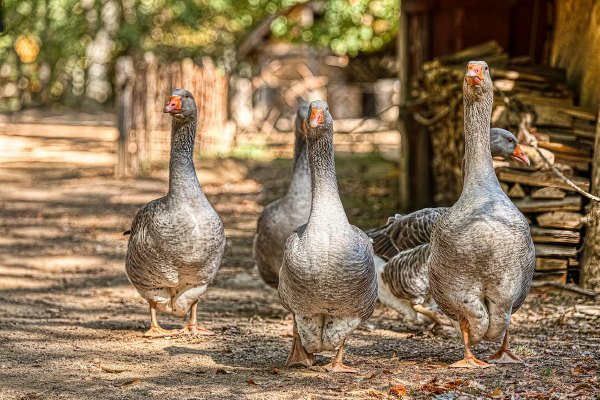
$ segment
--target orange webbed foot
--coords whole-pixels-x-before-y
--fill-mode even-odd
[[[324,365],[323,367],[326,371],[336,373],[358,373],[360,369],[349,367],[342,363],[333,361],[328,364]]]
[[[159,326],[151,326],[150,329],[143,334],[143,337],[150,338],[160,338],[174,336],[178,336],[179,332],[180,331],[176,330],[165,329]]]
[[[212,336],[216,334],[214,332],[202,327],[195,325],[188,325],[181,329],[180,334],[184,335],[197,336]]]
[[[487,361],[498,364],[522,364],[523,360],[507,349],[501,349],[489,357]]]
[[[467,357],[450,365],[449,364],[449,368],[461,368],[476,369],[487,368],[492,367],[492,365],[483,361],[479,360],[473,356],[474,357]]]

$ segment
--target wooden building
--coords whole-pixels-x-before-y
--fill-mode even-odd
[[[404,206],[409,210],[434,205],[451,205],[461,191],[460,162],[463,150],[462,117],[462,100],[456,90],[444,89],[445,82],[455,82],[469,59],[485,59],[490,65],[497,93],[493,118],[494,124],[519,133],[519,138],[528,143],[534,142],[547,150],[555,169],[562,171],[583,190],[598,193],[597,158],[597,111],[600,104],[600,80],[596,71],[600,69],[600,58],[596,56],[600,41],[600,5],[590,0],[524,0],[475,2],[443,0],[414,1],[404,0],[402,4],[404,27],[398,41],[399,54],[405,61],[400,76],[404,76],[402,88],[405,92],[401,128],[408,144],[403,150],[405,158],[405,188],[411,195]],[[515,169],[515,165],[498,172],[499,179],[512,199],[530,220],[538,258],[536,275],[542,279],[578,281],[581,274],[591,286],[599,286],[598,259],[600,253],[591,240],[597,233],[597,217],[585,217],[588,198],[577,193],[544,164],[528,171]],[[545,195],[560,189],[560,198],[549,199]],[[586,231],[583,221],[593,222]]]

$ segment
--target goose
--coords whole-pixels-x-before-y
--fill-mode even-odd
[[[448,211],[442,214],[433,226],[429,262],[429,283],[432,296],[445,315],[449,317],[460,332],[464,345],[464,357],[449,367],[484,368],[492,366],[476,358],[471,351],[471,346],[483,340],[501,342],[500,349],[487,361],[503,363],[522,361],[508,349],[510,317],[523,303],[529,291],[534,271],[535,257],[534,247],[527,221],[502,190],[494,172],[489,147],[489,130],[493,99],[493,88],[487,63],[481,61],[473,61],[468,64],[463,84],[464,124],[465,133],[464,184],[460,198]]]
[[[291,183],[286,194],[281,198],[267,205],[258,220],[256,233],[253,244],[253,256],[259,272],[264,282],[277,290],[281,264],[285,242],[295,229],[307,222],[309,216],[311,204],[311,181],[306,150],[306,119],[308,115],[308,103],[297,97],[299,103],[295,123],[295,136],[294,159]]]
[[[397,214],[389,219],[385,226],[373,229],[366,232],[373,240],[375,256],[375,263],[378,279],[378,299],[384,304],[403,314],[411,321],[420,324],[432,320],[438,325],[450,325],[447,318],[435,310],[436,304],[430,299],[428,278],[427,261],[429,256],[431,231],[438,218],[450,208],[446,207],[420,209],[407,215]],[[529,160],[520,147],[516,138],[511,132],[500,128],[491,128],[490,133],[490,150],[493,157],[504,159],[511,158],[529,165]],[[421,315],[426,316],[428,320],[423,320]]]
[[[175,331],[163,329],[157,322],[157,310],[179,316],[189,315],[186,326],[177,333],[195,335],[209,335],[213,333],[197,324],[197,306],[199,299],[213,280],[220,266],[225,246],[224,229],[219,216],[204,194],[196,175],[193,159],[193,153],[197,121],[197,111],[194,98],[190,92],[184,89],[174,89],[163,111],[172,117],[168,194],[148,203],[138,211],[132,222],[125,263],[128,279],[150,306],[151,320],[150,329],[143,335],[147,337],[158,337],[172,335]]]
[[[326,102],[322,101],[310,102],[307,132],[307,148],[311,175],[312,203],[308,222],[295,230],[286,241],[278,286],[279,296],[283,306],[293,314],[293,341],[291,350],[286,362],[286,366],[297,364],[311,367],[314,361],[313,354],[325,351],[337,351],[334,359],[324,367],[326,371],[355,373],[359,370],[343,364],[344,345],[347,337],[359,324],[370,317],[374,309],[377,297],[377,283],[373,261],[373,251],[371,241],[365,233],[349,223],[339,196],[335,171],[333,137],[333,121]]]

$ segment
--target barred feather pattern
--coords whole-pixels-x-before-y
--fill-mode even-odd
[[[384,260],[387,261],[396,255],[398,251],[386,233],[388,225],[382,226],[384,227],[374,228],[364,232],[371,238],[374,251],[374,254],[380,257]]]
[[[169,168],[169,191],[167,195],[150,202],[138,211],[132,223],[126,258],[126,271],[129,281],[147,301],[156,302],[158,310],[180,316],[185,315],[193,303],[199,299],[214,278],[220,266],[225,246],[225,239],[223,226],[218,215],[203,193],[195,172],[193,160],[193,146],[196,128],[195,112],[194,119],[184,122],[173,120],[171,142],[171,156]]]
[[[400,252],[389,261],[384,268],[381,278],[395,297],[408,300],[413,304],[423,304],[426,300],[429,294],[429,283],[427,263],[430,253],[430,243],[425,243],[410,249]]]
[[[308,352],[312,353],[337,349],[346,337],[363,321],[370,317],[374,309],[377,297],[377,282],[374,267],[372,243],[366,234],[348,222],[339,196],[335,173],[332,120],[325,102],[314,102],[310,105],[325,110],[325,120],[322,125],[308,129],[307,142],[312,184],[312,205],[308,222],[293,232],[286,242],[279,283],[279,295],[284,307],[293,313],[302,344]]]
[[[440,216],[448,211],[449,207],[429,208],[416,211],[407,215],[399,214],[389,218],[385,226],[366,231],[373,241],[374,252],[379,257],[388,262],[381,266],[375,266],[379,277],[379,300],[402,313],[413,315],[402,301],[407,301],[412,304],[435,303],[430,299],[427,262],[430,248],[429,244],[434,224]],[[517,140],[511,132],[498,128],[491,128],[490,133],[490,151],[492,156],[507,159],[511,157],[517,144]]]
[[[388,219],[386,234],[398,251],[402,251],[411,249],[422,244],[429,243],[433,227],[438,218],[449,209],[443,206],[438,208],[427,208],[413,212],[407,215],[397,215]]]
[[[294,230],[308,221],[312,201],[311,188],[311,180],[306,151],[306,135],[303,127],[308,114],[308,106],[307,102],[302,102],[298,108],[295,125],[295,141],[293,170],[291,183],[286,194],[281,198],[267,205],[258,220],[257,229],[253,244],[253,256],[259,272],[264,282],[276,289],[278,286],[279,276],[285,243]]]
[[[465,153],[465,174],[463,191],[458,201],[435,224],[431,239],[431,255],[429,261],[429,277],[432,296],[443,312],[456,322],[467,321],[470,329],[470,338],[474,344],[482,340],[500,341],[509,326],[511,314],[518,310],[529,291],[534,269],[535,255],[528,224],[524,217],[503,192],[494,173],[489,148],[489,128],[492,108],[493,94],[491,80],[486,69],[484,82],[481,86],[469,87],[464,83]],[[486,63],[480,62],[483,68],[487,68]]]

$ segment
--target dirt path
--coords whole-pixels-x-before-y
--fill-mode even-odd
[[[361,368],[358,375],[331,375],[320,371],[282,367],[290,345],[291,320],[278,302],[277,293],[261,283],[251,261],[251,243],[257,217],[264,203],[284,193],[289,160],[266,162],[230,160],[203,160],[199,168],[205,190],[224,220],[229,240],[222,269],[199,309],[199,319],[218,335],[208,338],[180,338],[148,340],[141,337],[149,318],[147,305],[127,282],[123,265],[126,241],[122,234],[140,205],[165,193],[165,171],[157,171],[153,178],[123,181],[112,179],[113,147],[111,132],[73,129],[66,136],[58,132],[0,134],[0,399],[261,399],[398,398],[406,391],[408,398],[424,399],[487,398],[562,398],[593,399],[600,391],[598,374],[600,351],[600,317],[590,309],[572,310],[582,300],[532,293],[524,309],[514,317],[514,349],[528,361],[524,366],[498,367],[476,372],[448,370],[445,366],[461,356],[461,344],[453,338],[440,338],[404,325],[395,312],[379,306],[371,320],[351,336],[347,353],[347,364]],[[390,186],[396,179],[391,165],[371,157],[338,161],[340,186],[350,219],[363,228],[382,222],[394,207]],[[162,324],[178,328],[182,320],[161,316]],[[478,345],[476,353],[483,356],[494,351],[494,345]]]

